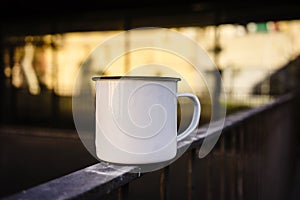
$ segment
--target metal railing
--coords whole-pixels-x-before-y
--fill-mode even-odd
[[[197,135],[186,144],[190,146],[186,153],[174,163],[158,171],[141,174],[129,172],[134,168],[127,166],[119,166],[103,163],[99,163],[94,165],[10,196],[6,198],[11,200],[20,199],[93,199],[99,198],[108,199],[197,199],[286,199],[291,192],[291,185],[293,174],[295,138],[296,127],[294,111],[296,103],[295,95],[289,94],[277,99],[268,104],[226,117],[224,128],[217,144],[209,155],[202,159],[198,159],[198,152],[203,141],[199,135],[204,134],[209,126],[204,126],[197,129]]]

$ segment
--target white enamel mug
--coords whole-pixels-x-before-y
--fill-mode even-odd
[[[96,84],[96,110],[95,114],[96,120],[96,133],[95,137],[96,153],[99,159],[110,163],[129,164],[146,164],[162,162],[170,160],[176,156],[177,150],[177,142],[187,137],[197,127],[200,117],[201,108],[199,100],[194,94],[188,93],[177,94],[177,83],[181,79],[172,77],[130,76],[106,76],[102,77],[92,77]],[[177,97],[186,97],[191,99],[194,104],[194,111],[192,121],[186,130],[178,135],[177,132]]]

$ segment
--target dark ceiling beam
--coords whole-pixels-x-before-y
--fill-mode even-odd
[[[2,13],[0,16],[0,31],[2,36],[13,35],[31,35],[52,34],[69,32],[86,31],[117,30],[121,30],[140,27],[169,27],[214,25],[230,23],[237,24],[245,24],[249,22],[274,21],[281,20],[300,19],[300,2],[288,1],[283,1],[276,3],[273,1],[267,1],[263,2],[259,1],[244,2],[236,1],[220,1],[216,0],[206,1],[190,1],[170,4],[163,0],[160,2],[155,0],[148,4],[144,4],[133,0],[129,0],[127,4],[100,4],[101,1],[89,0],[81,6],[75,2],[72,7],[68,8],[67,4],[59,4],[59,0],[54,0],[49,7],[42,8],[26,5],[23,10],[18,11],[19,7],[13,12],[11,7],[8,15]]]

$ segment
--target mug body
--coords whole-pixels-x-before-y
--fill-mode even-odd
[[[161,162],[169,160],[175,157],[177,152],[177,82],[181,79],[175,78],[153,77],[128,77],[109,77],[93,78],[96,82],[96,136],[95,138],[97,155],[101,160],[113,163],[134,164],[144,164]]]

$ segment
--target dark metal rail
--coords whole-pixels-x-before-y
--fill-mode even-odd
[[[7,200],[24,199],[94,199],[102,197],[106,199],[136,199],[134,182],[147,176],[155,176],[155,173],[159,173],[159,180],[154,184],[159,185],[155,190],[159,192],[158,199],[177,199],[176,194],[181,193],[185,195],[185,199],[232,199],[281,199],[290,193],[289,186],[292,177],[290,168],[293,164],[293,135],[295,128],[294,112],[295,108],[295,96],[290,94],[279,98],[269,104],[242,112],[226,117],[225,123],[220,139],[212,152],[203,159],[198,159],[198,152],[203,141],[201,134],[205,133],[209,126],[203,126],[197,130],[197,135],[181,145],[191,145],[182,158],[158,172],[151,172],[143,174],[129,173],[134,167],[126,166],[119,166],[103,163],[99,163],[94,165],[29,189],[6,198]],[[177,191],[174,179],[180,173],[187,173],[181,184],[181,190]],[[153,198],[152,192],[144,194],[144,199]],[[174,166],[179,163],[183,163],[184,168]]]

